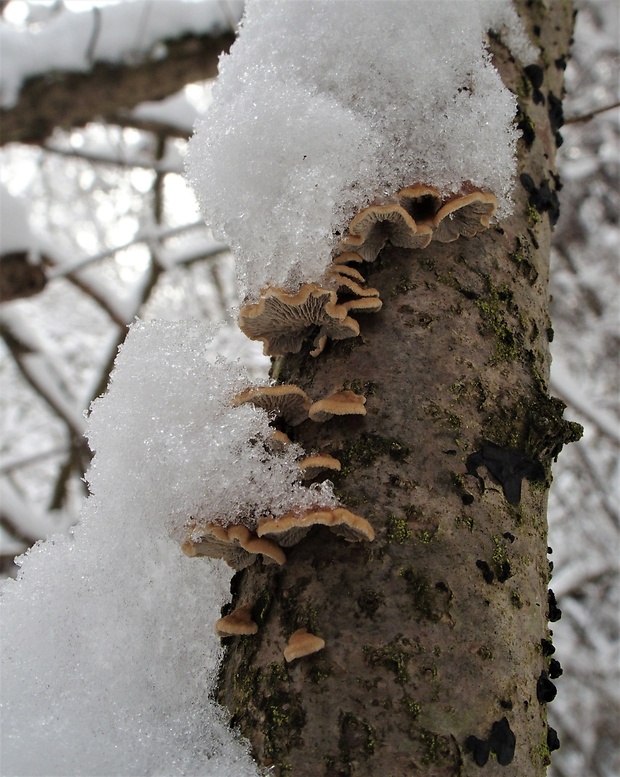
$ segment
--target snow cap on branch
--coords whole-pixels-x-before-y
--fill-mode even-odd
[[[461,190],[464,184],[497,195],[499,218],[510,212],[516,138],[514,96],[504,87],[485,47],[489,28],[504,36],[515,55],[528,59],[534,54],[510,0],[423,0],[307,2],[249,0],[238,40],[222,61],[207,119],[199,124],[188,153],[188,173],[207,219],[237,255],[239,279],[246,295],[254,299],[266,286],[278,286],[293,292],[303,283],[318,281],[329,265],[331,255],[353,215],[379,198],[419,182],[436,188],[445,197]]]

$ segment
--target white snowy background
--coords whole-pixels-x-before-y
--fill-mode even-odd
[[[193,84],[162,103],[140,105],[122,127],[92,123],[80,130],[55,133],[42,147],[6,146],[0,152],[0,239],[3,252],[23,249],[44,255],[49,283],[40,295],[0,306],[0,553],[4,575],[15,574],[12,558],[38,539],[67,530],[77,521],[85,491],[81,478],[90,456],[79,440],[85,426],[83,412],[106,385],[112,358],[133,318],[179,320],[190,317],[221,326],[213,350],[241,360],[254,378],[267,372],[260,349],[235,330],[232,309],[238,303],[232,258],[203,225],[193,196],[182,177],[184,155],[193,122],[210,100],[210,84]],[[552,308],[554,326],[552,392],[566,401],[569,416],[585,425],[585,440],[564,450],[555,468],[550,508],[553,587],[565,616],[554,626],[554,641],[564,670],[549,716],[563,743],[550,771],[556,777],[612,777],[620,772],[617,744],[619,699],[618,632],[619,473],[618,332],[619,159],[620,109],[587,115],[618,102],[618,7],[612,0],[581,0],[573,53],[567,72],[566,125],[558,159],[564,184],[553,257]],[[58,539],[56,557],[36,550],[30,561],[32,586],[20,594],[10,581],[3,597],[9,608],[35,606],[48,617],[2,634],[3,672],[0,700],[23,697],[26,711],[44,707],[45,724],[58,727],[58,751],[44,767],[36,760],[38,728],[5,728],[2,736],[22,738],[22,774],[94,775],[119,772],[113,749],[122,748],[127,774],[185,773],[250,775],[254,771],[238,744],[230,740],[216,710],[193,690],[178,692],[178,678],[207,685],[202,667],[214,666],[218,652],[211,624],[226,594],[227,572],[222,563],[216,574],[173,554],[143,516],[133,521],[120,502],[96,535],[114,551],[106,556],[88,550],[76,561],[72,541]],[[94,56],[91,43],[94,12],[84,10],[86,2],[26,2],[10,0],[0,24],[1,103],[10,107],[25,76],[58,68],[88,69],[94,57],[112,61],[154,48],[163,34],[226,28],[238,20],[241,4],[206,0],[140,0],[100,4],[100,32]],[[119,611],[118,654],[158,670],[165,664],[158,650],[163,644],[179,670],[160,674],[160,698],[145,709],[143,725],[115,741],[108,738],[135,714],[119,693],[132,676],[119,673],[110,689],[95,688],[99,676],[71,666],[75,635],[59,633],[53,616],[62,611],[62,580],[74,597],[101,589],[82,625],[93,641],[76,649],[86,655],[102,632],[100,613],[112,607]],[[13,687],[25,671],[9,663],[35,641],[54,643],[57,647],[38,651],[39,664],[28,667],[37,681],[48,677],[56,699],[28,698],[29,687]],[[186,715],[185,729],[162,743],[143,745],[153,730],[177,728],[187,705],[208,706],[209,715]],[[83,706],[82,732],[62,723],[65,706],[88,690],[93,701]],[[64,743],[94,729],[98,732],[86,759],[71,761]],[[137,622],[143,634],[158,635],[151,652],[128,639]],[[104,583],[116,576],[125,581],[126,597]],[[102,507],[94,502],[83,522],[94,526]],[[152,572],[159,557],[171,573],[163,580]],[[149,673],[132,690],[148,699]],[[0,772],[7,777],[17,772],[0,757]],[[201,752],[195,742],[207,730],[211,739]],[[209,763],[208,770],[192,771],[200,758]],[[140,129],[147,119],[162,135]],[[70,45],[56,46],[60,30]],[[23,36],[37,36],[29,49]]]

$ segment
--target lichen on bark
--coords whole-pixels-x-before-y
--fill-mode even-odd
[[[217,692],[261,763],[278,775],[341,777],[385,774],[394,777],[485,774],[524,777],[544,775],[549,758],[548,731],[540,678],[549,668],[549,617],[546,500],[551,461],[580,431],[562,419],[562,405],[548,396],[548,264],[553,212],[543,201],[534,224],[531,190],[517,181],[514,216],[474,238],[417,250],[386,248],[368,271],[385,304],[382,311],[361,321],[362,337],[332,344],[317,360],[309,356],[310,342],[300,353],[278,361],[278,380],[298,384],[314,397],[353,387],[366,395],[367,416],[334,419],[324,424],[304,423],[290,432],[306,449],[329,450],[343,465],[333,482],[344,504],[372,522],[377,536],[373,543],[349,543],[319,527],[287,552],[287,563],[278,569],[258,563],[234,576],[234,600],[253,601],[258,635],[228,639]],[[526,74],[499,41],[492,41],[494,60],[507,85],[520,96],[520,123],[529,129],[519,144],[519,171],[557,191],[557,178],[553,164],[557,131],[547,105],[536,102]],[[546,64],[566,55],[574,19],[569,2],[520,2],[519,7]],[[539,463],[543,477],[522,476],[518,498],[506,499],[506,489],[482,462],[474,471],[466,462],[486,444]],[[305,628],[326,640],[325,650],[286,666],[282,651],[293,630]],[[562,94],[562,70],[545,64],[541,95]]]

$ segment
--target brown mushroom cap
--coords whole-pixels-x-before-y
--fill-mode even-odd
[[[349,390],[345,390],[333,394],[312,404],[309,410],[309,417],[316,422],[322,422],[327,420],[334,415],[366,415],[366,410],[365,406],[366,398]]]
[[[429,244],[432,237],[432,228],[426,224],[418,225],[412,216],[395,200],[390,202],[372,205],[356,214],[349,224],[348,233],[343,240],[350,242],[349,236],[354,237],[362,237],[366,242],[376,232],[384,236],[384,241],[389,240],[394,246],[408,248],[424,248]]]
[[[418,183],[411,186],[403,188],[398,192],[397,197],[400,204],[412,217],[418,225],[425,224],[432,224],[432,219],[440,208],[442,204],[442,199],[439,190],[434,187],[424,184]]]
[[[346,307],[348,311],[356,312],[371,313],[377,312],[382,309],[383,303],[379,297],[371,297],[355,298],[342,303]]]
[[[299,387],[295,385],[279,385],[266,387],[250,387],[234,397],[233,402],[234,406],[250,403],[269,412],[275,412],[279,415],[291,426],[298,425],[308,418],[308,411],[312,402],[309,396]]]
[[[289,513],[275,519],[269,519],[259,522],[257,533],[259,537],[269,537],[286,548],[298,543],[314,526],[326,526],[349,541],[373,540],[375,536],[374,530],[368,521],[344,508],[339,507],[332,509],[321,509],[309,510],[301,514]]]
[[[254,562],[260,553],[266,562],[271,561],[281,565],[285,563],[286,558],[284,552],[276,543],[266,539],[260,539],[245,526],[237,524],[226,527],[213,523],[209,523],[199,526],[194,522],[188,526],[181,548],[186,555],[192,557],[201,557],[222,558],[232,567],[238,570],[245,568]]]
[[[302,628],[294,632],[291,636],[284,651],[284,657],[287,662],[291,662],[295,660],[322,650],[325,646],[324,640],[308,632],[306,629]]]
[[[298,353],[306,336],[318,326],[320,330],[316,341],[325,335],[333,339],[345,339],[359,334],[359,327],[356,321],[348,316],[346,308],[338,304],[336,291],[322,288],[314,283],[303,284],[298,293],[292,294],[277,288],[268,288],[257,303],[246,304],[241,309],[239,317],[239,326],[250,339],[263,341],[265,355],[279,356],[288,353]]]
[[[346,273],[340,271],[339,267],[334,267],[327,271],[326,275],[329,280],[335,281],[338,285],[338,290],[343,289],[354,294],[359,297],[379,297],[379,291],[371,287],[362,287],[356,278],[350,277],[348,272]],[[362,281],[364,280],[362,274],[357,272]],[[347,270],[352,270],[355,268],[347,268]]]
[[[457,240],[460,236],[471,237],[488,228],[491,220],[497,208],[497,199],[494,194],[476,191],[460,196],[446,202],[436,214],[433,220],[434,230],[433,239],[443,243],[451,242]]]
[[[341,471],[341,464],[336,458],[327,453],[321,453],[309,456],[300,461],[299,465],[302,472],[302,476],[304,480],[309,480],[314,478],[322,472],[327,470],[334,471]]]
[[[215,625],[215,631],[219,637],[225,637],[239,635],[252,635],[257,633],[258,629],[258,625],[252,620],[251,615],[252,605],[242,605],[226,616],[219,619]]]
[[[268,441],[270,449],[274,452],[278,453],[286,449],[287,446],[292,444],[292,440],[283,432],[279,430],[274,430],[270,436]]]

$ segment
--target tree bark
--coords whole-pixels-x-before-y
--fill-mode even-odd
[[[524,72],[498,40],[491,43],[496,64],[506,83],[518,96],[522,129],[515,211],[511,219],[475,237],[416,251],[387,248],[368,269],[370,284],[380,290],[384,310],[361,321],[362,337],[333,344],[318,358],[309,357],[310,346],[279,364],[279,381],[301,385],[315,400],[345,387],[367,396],[367,415],[317,424],[308,421],[290,432],[307,450],[328,450],[344,465],[334,484],[344,504],[371,522],[378,536],[372,543],[350,543],[318,528],[288,552],[282,569],[257,563],[234,576],[232,607],[251,602],[258,635],[228,638],[217,694],[250,744],[259,763],[273,766],[273,774],[298,777],[451,776],[484,774],[511,777],[543,776],[556,740],[546,723],[546,704],[554,695],[550,620],[559,616],[548,587],[546,504],[551,462],[564,443],[579,437],[579,429],[562,419],[563,403],[548,396],[549,351],[548,272],[551,233],[557,214],[558,179],[554,168],[563,74],[573,23],[572,6],[563,0],[546,3],[524,0],[519,6],[533,40],[541,48],[541,71]],[[326,640],[324,650],[287,665],[282,652],[292,632],[303,627]]]
[[[113,123],[114,119],[144,101],[162,99],[181,89],[187,84],[217,76],[218,57],[230,48],[235,38],[233,33],[217,36],[186,36],[177,40],[165,41],[167,56],[161,59],[151,59],[132,64],[113,65],[108,63],[96,63],[89,73],[55,73],[33,77],[24,84],[15,107],[0,110],[0,145],[12,142],[42,144],[56,127],[67,130],[101,118]]]

